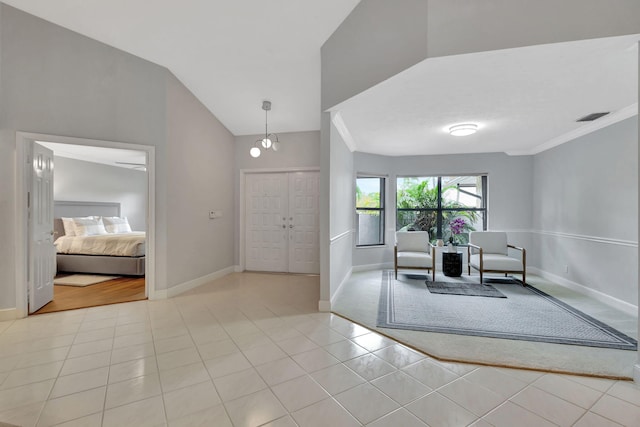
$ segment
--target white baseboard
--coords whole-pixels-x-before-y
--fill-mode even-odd
[[[331,310],[331,302],[326,300],[320,300],[318,303],[318,310],[321,312],[330,312]]]
[[[585,286],[548,272],[547,272],[535,267],[528,267],[527,271],[565,287],[592,298],[630,315],[637,316],[638,314],[638,307],[634,305],[621,300],[596,290],[589,288]]]
[[[167,295],[168,291],[166,290],[156,290],[154,293],[149,295],[149,300],[156,300],[167,299],[168,296]]]
[[[381,263],[362,265],[354,265],[352,268],[352,272],[360,272],[374,270],[390,269],[394,268],[394,264],[392,263],[386,262],[388,263]]]
[[[234,268],[234,272],[239,273],[244,271],[244,269],[239,265],[235,265]]]
[[[183,283],[172,287],[167,290],[166,289],[167,297],[170,298],[202,285],[227,275],[235,271],[235,266],[231,266],[218,271],[217,271],[201,277]]]
[[[18,312],[16,308],[12,308],[8,309],[0,309],[0,321],[9,321],[14,320],[18,318]]]

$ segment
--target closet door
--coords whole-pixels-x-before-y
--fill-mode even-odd
[[[318,213],[319,193],[319,172],[296,172],[289,174],[289,217],[289,272],[296,273],[308,273],[319,274],[319,217]]]
[[[257,271],[284,272],[288,271],[288,230],[287,226],[288,204],[288,182],[287,175],[282,173],[267,173],[265,174],[247,174],[245,184],[245,201],[246,213],[245,222],[246,232],[245,236],[246,252],[246,270]]]

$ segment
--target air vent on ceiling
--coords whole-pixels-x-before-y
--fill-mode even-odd
[[[585,116],[575,121],[579,122],[584,122],[593,121],[610,113],[608,112],[601,112],[597,113],[592,113]]]

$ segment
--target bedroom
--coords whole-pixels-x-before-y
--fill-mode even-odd
[[[54,300],[38,310],[36,314],[84,307],[145,299],[147,294],[145,276],[145,238],[147,215],[147,178],[145,153],[140,151],[48,142],[39,143],[54,152],[54,165],[53,195],[54,203],[54,240],[57,252],[57,269],[54,284]],[[89,231],[91,226],[83,227],[83,236],[74,232],[79,231],[74,222],[86,222],[88,217],[90,223],[102,224],[104,228]]]

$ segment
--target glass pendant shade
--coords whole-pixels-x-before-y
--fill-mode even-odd
[[[252,147],[250,150],[250,155],[254,158],[256,158],[260,156],[261,152],[259,148],[257,147]]]

